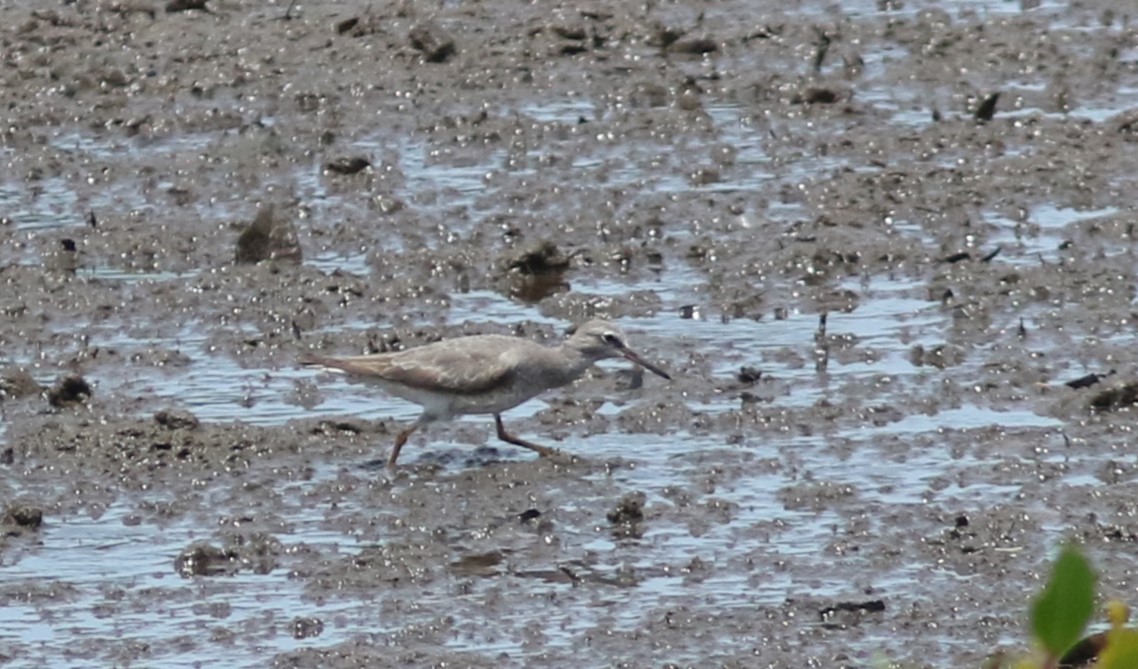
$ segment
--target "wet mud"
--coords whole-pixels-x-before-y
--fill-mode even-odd
[[[1136,480],[1135,214],[1138,36],[1130,16],[1109,2],[603,3],[79,2],[0,6],[5,112],[0,207],[0,662],[15,666],[723,666],[959,667],[1027,649],[1024,614],[1059,543],[1079,541],[1098,569],[1104,596],[1135,600]],[[415,433],[396,473],[382,468],[389,447],[416,408],[296,366],[299,354],[383,352],[473,333],[515,334],[551,344],[587,317],[619,319],[638,349],[672,373],[671,383],[606,363],[578,383],[506,414],[511,430],[567,454],[543,460],[494,440],[492,421],[475,417]]]

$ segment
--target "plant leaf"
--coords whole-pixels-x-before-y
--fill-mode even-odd
[[[1051,658],[1058,658],[1079,639],[1094,611],[1094,598],[1095,576],[1087,561],[1077,549],[1068,545],[1062,551],[1054,566],[1051,577],[1042,593],[1038,596],[1031,609],[1031,624],[1033,634]]]
[[[1138,666],[1138,630],[1131,628],[1113,630],[1109,633],[1107,645],[1100,655],[1096,669],[1132,669]]]

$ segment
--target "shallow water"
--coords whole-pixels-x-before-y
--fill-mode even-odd
[[[1026,648],[1021,616],[1050,550],[1073,535],[1104,563],[1103,588],[1124,597],[1135,592],[1117,536],[1132,536],[1133,412],[1090,413],[1088,395],[1061,385],[1090,371],[1134,375],[1131,168],[1116,116],[1135,104],[1137,40],[1110,6],[957,1],[827,5],[663,5],[652,19],[725,40],[715,55],[661,54],[638,6],[586,24],[612,50],[574,62],[557,54],[548,22],[586,20],[568,9],[439,6],[440,21],[463,38],[497,45],[431,70],[400,40],[408,19],[397,15],[365,38],[334,35],[327,27],[371,8],[316,2],[285,23],[281,3],[147,17],[66,6],[57,25],[19,5],[0,10],[23,69],[9,84],[30,135],[8,133],[0,178],[1,358],[46,386],[79,371],[95,388],[85,407],[53,409],[37,396],[0,402],[0,448],[14,449],[0,472],[0,500],[43,508],[44,527],[7,533],[0,544],[0,653],[11,666],[327,666],[398,663],[467,666],[665,665],[778,666],[873,664],[881,653],[912,667],[974,664],[996,647]],[[608,362],[574,387],[529,401],[505,416],[513,431],[580,457],[581,462],[550,463],[494,441],[489,419],[471,416],[415,434],[396,477],[379,469],[397,427],[419,414],[416,406],[294,366],[305,348],[354,354],[399,337],[398,345],[523,323],[530,336],[560,335],[567,323],[596,315],[619,318],[636,348],[674,373],[670,384],[650,375],[629,391],[623,364]],[[233,266],[233,241],[263,201],[297,224],[304,264]],[[513,296],[508,261],[542,240],[577,253],[558,290],[534,303]],[[146,67],[69,35],[102,27],[145,44],[232,54],[241,76],[148,46]],[[232,575],[180,577],[174,558],[196,542],[235,549],[246,563]],[[79,120],[54,119],[43,97],[93,57],[133,80],[124,91],[101,83],[49,99]],[[190,410],[203,426],[162,432],[152,417],[158,409]],[[1005,94],[993,123],[974,124],[967,106],[997,88]],[[880,599],[886,611],[822,621],[827,606]],[[628,494],[644,494],[643,519],[626,524],[609,517]],[[360,154],[372,164],[357,176],[327,174],[327,160]],[[44,32],[73,45],[75,55],[35,60]],[[834,38],[823,72],[809,73],[820,30]],[[835,90],[837,103],[804,105],[793,96],[811,87]],[[280,543],[265,574],[251,568],[264,537]],[[320,619],[321,633],[295,638],[296,620]],[[77,243],[76,269],[60,250],[63,237]],[[153,119],[128,134],[122,124],[147,113]],[[762,371],[754,382],[737,378],[743,366]]]

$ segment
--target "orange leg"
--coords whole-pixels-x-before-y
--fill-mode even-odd
[[[499,439],[508,443],[535,451],[541,456],[546,457],[557,454],[558,450],[532,443],[509,434],[505,430],[500,414],[494,414],[497,431],[497,435]]]
[[[387,463],[387,468],[393,471],[396,467],[396,462],[402,448],[412,433],[420,427],[420,422],[415,422],[400,432],[397,436]]]

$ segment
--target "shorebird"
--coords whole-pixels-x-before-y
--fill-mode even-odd
[[[500,414],[546,391],[572,383],[598,360],[623,357],[665,379],[672,378],[659,367],[645,360],[628,347],[625,333],[614,324],[601,320],[592,320],[578,327],[574,333],[558,346],[547,347],[524,338],[495,335],[467,336],[438,342],[398,352],[349,357],[330,357],[312,354],[300,356],[300,364],[346,375],[352,380],[378,386],[389,394],[423,406],[422,415],[397,435],[386,466],[394,470],[401,449],[413,432],[426,425],[467,414],[493,414],[499,440],[549,456],[557,450],[521,439],[506,432]]]

